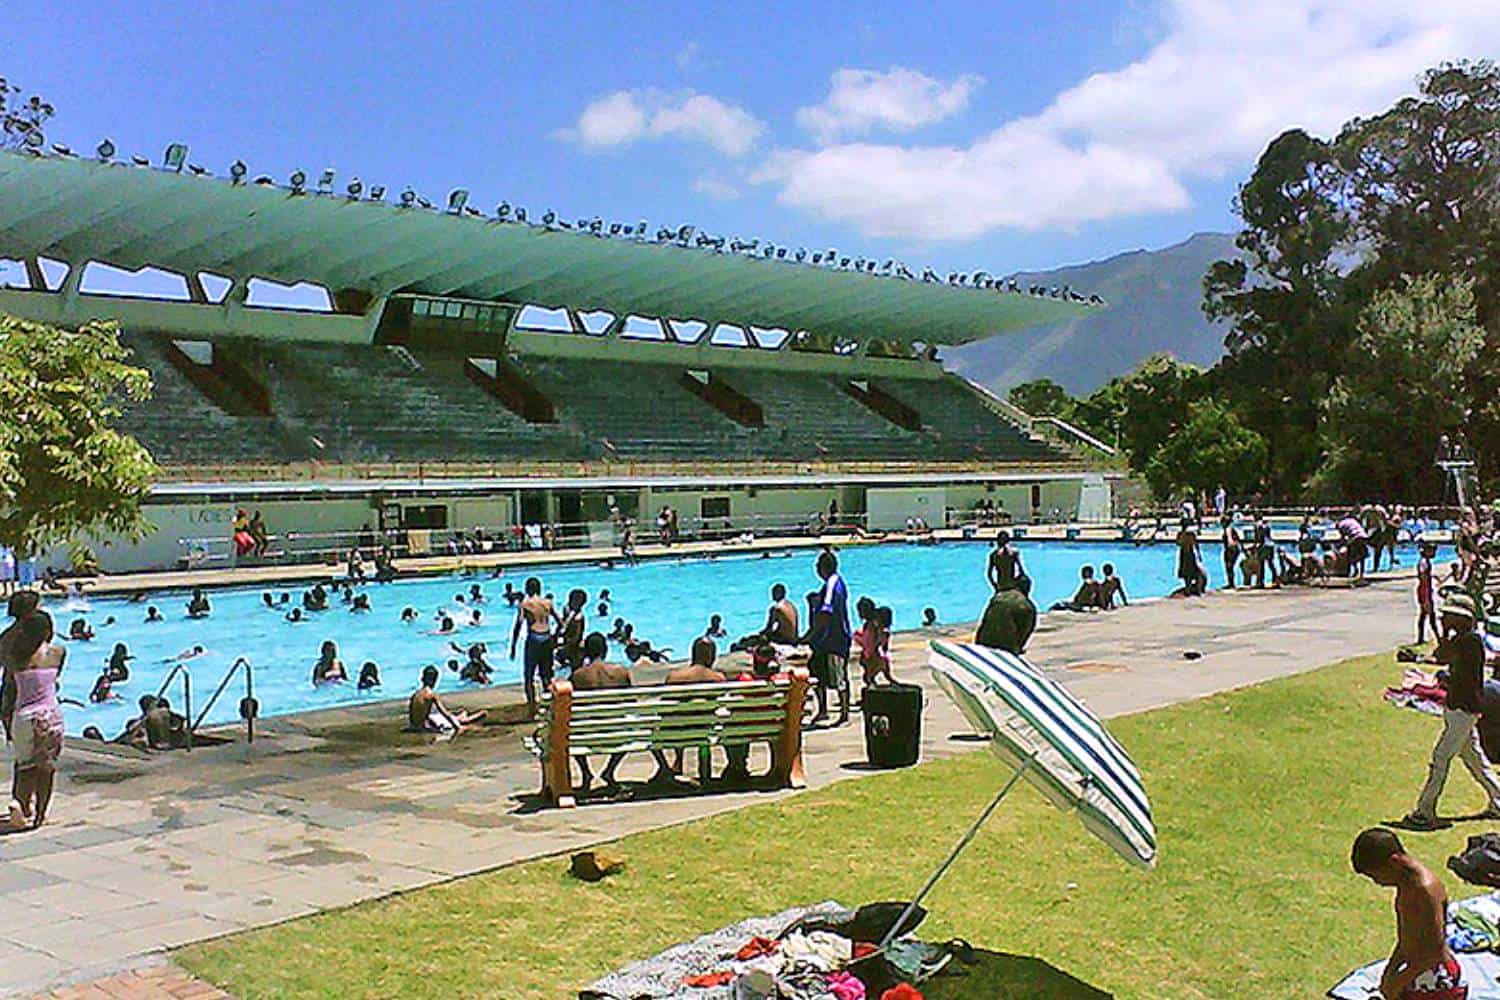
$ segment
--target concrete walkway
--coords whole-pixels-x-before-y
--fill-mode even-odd
[[[536,809],[537,766],[519,747],[520,728],[496,726],[443,746],[384,738],[385,731],[322,719],[285,721],[258,743],[152,756],[107,752],[70,742],[51,821],[45,830],[0,840],[0,995],[23,995],[159,964],[163,951],[190,943],[741,807],[785,793],[767,791],[590,801],[571,811]],[[1346,656],[1383,651],[1410,639],[1410,581],[1389,579],[1358,590],[1293,590],[1156,601],[1106,615],[1047,615],[1030,651],[1032,661],[1053,672],[1104,716],[1134,712],[1317,667]],[[864,751],[857,724],[807,734],[807,771],[813,787],[860,777]],[[922,751],[926,760],[974,751],[974,743],[951,739],[968,729],[949,701],[930,684]],[[896,674],[925,683],[926,643],[935,633],[907,633],[896,637]],[[649,758],[622,767],[622,778],[639,781],[649,772]],[[393,732],[397,708],[384,706]]]

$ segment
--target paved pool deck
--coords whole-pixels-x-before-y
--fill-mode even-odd
[[[69,742],[49,824],[44,830],[0,838],[0,996],[25,996],[52,989],[67,997],[223,996],[166,965],[171,948],[589,845],[794,794],[779,791],[683,792],[670,797],[586,801],[573,811],[537,807],[538,765],[520,748],[520,727],[493,726],[442,745],[411,735],[372,739],[371,715],[387,718],[392,734],[400,725],[400,706],[388,705],[286,720],[269,720],[254,746],[241,742],[184,753],[148,755]],[[1389,576],[1359,589],[1290,589],[1149,602],[1108,614],[1045,616],[1028,654],[1106,717],[1132,713],[1315,668],[1346,657],[1383,651],[1411,640],[1411,581]],[[972,634],[957,628],[900,634],[893,649],[897,676],[929,688],[922,746],[925,761],[975,751],[961,716],[925,677],[926,643],[935,636]],[[812,788],[862,777],[863,743],[857,715],[853,725],[807,733],[806,768]],[[648,756],[620,769],[627,783],[642,781],[651,768]],[[497,690],[468,696],[497,705],[515,694]]]

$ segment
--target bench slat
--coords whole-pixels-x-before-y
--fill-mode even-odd
[[[772,694],[753,696],[725,696],[717,698],[696,697],[691,699],[668,699],[654,697],[620,701],[612,704],[597,704],[585,706],[575,706],[573,713],[574,718],[603,715],[642,708],[651,708],[663,711],[682,711],[711,710],[719,706],[756,705],[770,707],[784,707],[787,701],[785,696]]]

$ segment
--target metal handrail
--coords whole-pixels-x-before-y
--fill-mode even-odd
[[[186,663],[178,663],[170,671],[156,693],[156,697],[160,699],[177,676],[181,674],[183,679],[184,719],[190,719],[192,715],[191,686],[191,675]],[[193,727],[188,725],[186,736],[186,750],[191,751],[193,747]]]
[[[240,656],[235,660],[203,707],[196,719],[191,723],[190,731],[195,733],[241,666],[245,667],[245,700],[241,706],[241,714],[247,724],[247,742],[253,743],[255,718],[259,714],[254,710],[253,681],[253,667],[248,657]],[[246,711],[248,705],[252,710]]]

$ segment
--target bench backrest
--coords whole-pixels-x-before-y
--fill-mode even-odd
[[[565,682],[554,683],[552,692],[543,701],[537,743],[550,749],[565,745],[569,754],[599,754],[701,746],[732,746],[778,739],[784,731],[792,682],[781,680],[655,686],[601,690],[575,691]],[[552,725],[566,717],[566,744],[562,744]]]

